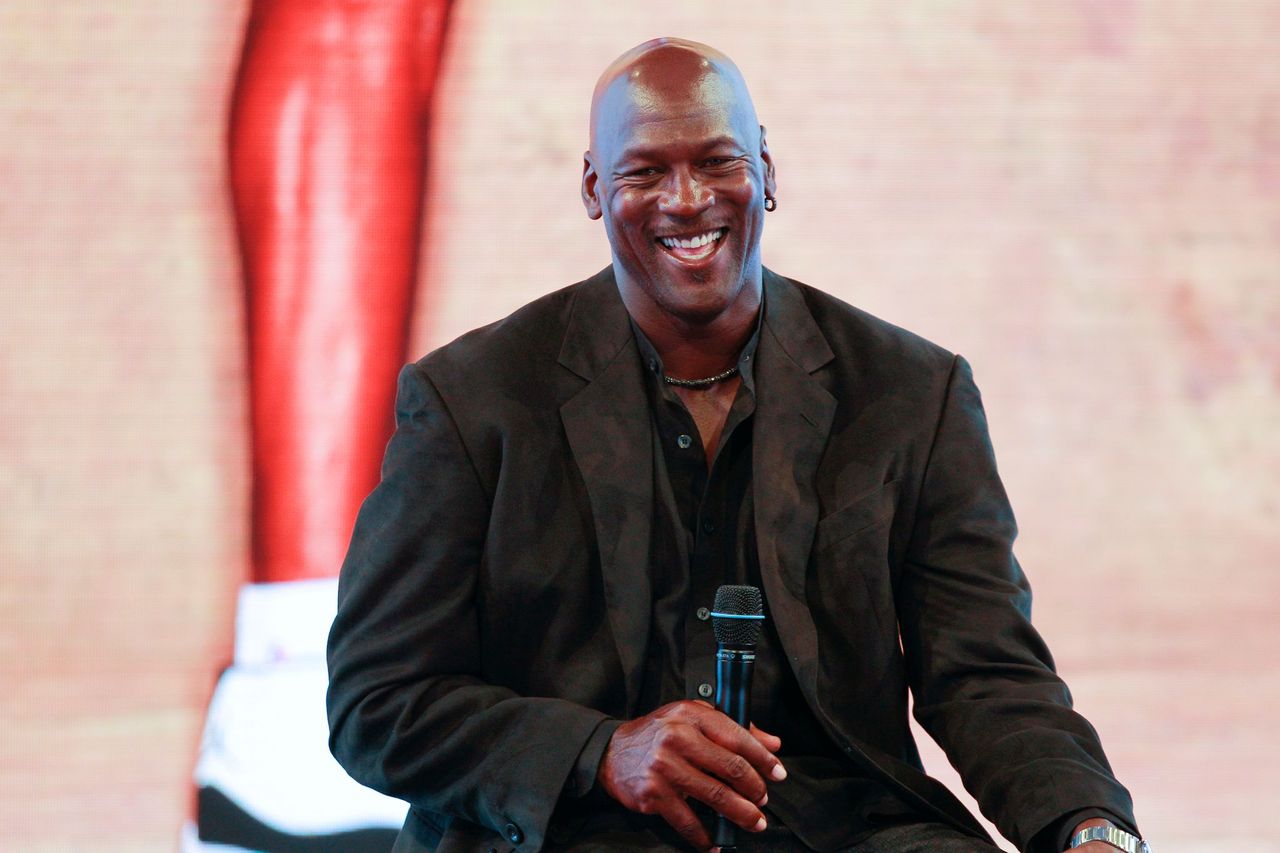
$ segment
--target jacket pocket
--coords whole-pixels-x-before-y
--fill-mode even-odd
[[[817,525],[813,550],[814,555],[823,553],[842,541],[863,531],[874,528],[886,523],[892,519],[900,482],[894,480],[856,498],[848,504],[824,516]]]

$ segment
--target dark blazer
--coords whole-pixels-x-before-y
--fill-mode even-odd
[[[541,299],[497,323],[470,333],[404,369],[381,483],[362,506],[341,576],[338,613],[329,639],[331,749],[355,779],[412,804],[397,850],[537,850],[581,749],[602,719],[634,714],[651,611],[648,563],[653,484],[649,410],[636,345],[610,269]],[[987,815],[1020,847],[1050,822],[1078,808],[1099,805],[1131,820],[1129,794],[1113,779],[1093,728],[1078,714],[1029,618],[1031,593],[1011,550],[1016,528],[993,458],[980,398],[965,360],[805,285],[765,272],[765,318],[757,352],[753,453],[757,544],[766,605],[805,697],[837,746],[929,815],[981,837],[977,822],[942,785],[923,774],[906,718],[909,686],[920,723],[941,744]]]

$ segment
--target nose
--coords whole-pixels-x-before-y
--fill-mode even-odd
[[[669,178],[658,201],[659,210],[664,213],[681,217],[694,217],[715,203],[715,197],[711,188],[697,179],[688,169],[675,169],[669,174]]]

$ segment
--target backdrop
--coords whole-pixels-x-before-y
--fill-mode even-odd
[[[737,60],[750,84],[777,163],[780,209],[767,220],[765,263],[967,355],[982,387],[1002,472],[1023,529],[1018,552],[1037,592],[1036,617],[1083,712],[1097,725],[1120,778],[1133,790],[1143,831],[1165,850],[1280,849],[1274,818],[1280,745],[1271,710],[1280,700],[1280,533],[1280,3],[1257,0],[893,1],[797,4],[662,2],[625,5],[459,0],[452,14],[432,119],[418,287],[406,360],[608,263],[607,243],[577,198],[589,94],[598,71],[619,52],[653,35],[679,35],[715,44]],[[234,239],[225,151],[228,104],[247,16],[242,2],[6,2],[0,8],[0,710],[0,849],[171,850],[192,807],[191,769],[213,681],[231,656],[234,594],[248,575],[249,460],[243,290]],[[953,785],[945,760],[933,749],[925,762]]]

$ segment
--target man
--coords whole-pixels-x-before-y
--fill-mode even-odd
[[[908,686],[921,724],[942,744],[986,812],[1021,849],[1060,851],[1079,830],[1112,824],[1134,831],[1128,793],[1113,778],[1093,729],[1076,713],[1029,618],[1029,590],[1011,551],[1015,525],[995,468],[978,393],[963,359],[761,266],[760,239],[766,212],[776,206],[774,165],[744,82],[730,59],[703,45],[665,38],[638,46],[607,68],[595,91],[581,193],[589,216],[603,219],[614,258],[610,268],[440,349],[404,370],[381,484],[363,506],[345,566],[329,650],[331,747],[354,778],[412,804],[397,850],[710,850],[709,819],[719,812],[738,825],[742,850],[992,850],[980,826],[941,785],[925,775],[906,723]],[[761,586],[768,620],[761,643],[750,732],[707,705],[715,653],[706,609],[721,582]],[[1114,849],[1084,834],[1084,851]]]

